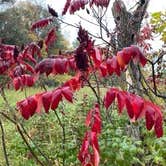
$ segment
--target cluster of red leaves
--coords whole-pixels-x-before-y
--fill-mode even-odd
[[[7,72],[8,70],[15,62],[14,54],[15,46],[11,45],[8,45],[0,44],[0,74],[5,74],[6,70]]]
[[[138,47],[133,45],[133,46],[128,47],[124,48],[120,51],[118,52],[116,56],[110,57],[109,58],[105,60],[102,58],[102,54],[100,49],[99,48],[91,47],[87,47],[88,53],[94,64],[94,70],[98,70],[98,68],[100,72],[103,77],[107,76],[108,74],[111,75],[114,73],[120,76],[121,72],[125,70],[127,67],[130,61],[133,60],[135,64],[140,62],[142,65],[143,66],[146,64],[147,60],[141,51]]]
[[[81,9],[84,9],[87,4],[89,3],[90,7],[93,7],[91,6],[96,5],[98,7],[103,7],[101,8],[105,7],[107,8],[109,4],[110,0],[89,0],[91,1],[85,0],[74,0],[70,1],[72,0],[67,0],[65,4],[65,6],[63,10],[62,15],[65,15],[69,9],[70,14],[73,14],[77,11]]]
[[[33,86],[33,85],[37,79],[37,75],[35,75],[35,71],[32,65],[29,63],[36,64],[35,56],[41,57],[40,47],[35,43],[29,43],[31,44],[27,45],[21,52],[17,46],[1,44],[0,47],[0,74],[5,74],[9,76],[11,78],[14,88],[17,90],[24,87],[25,86]]]
[[[45,73],[47,74],[45,75],[48,75],[52,73],[53,74],[63,74],[69,72],[71,70],[75,70],[76,66],[74,60],[74,58],[72,57],[68,58],[55,56],[57,57],[55,58],[46,58],[39,62],[35,67],[36,74],[37,73],[39,72],[40,74]]]
[[[23,89],[25,85],[26,86],[29,87],[33,86],[37,78],[28,74],[23,74],[23,75],[15,77],[14,79],[13,77],[13,85],[15,89],[15,90],[19,90],[20,88]]]
[[[104,106],[105,106],[107,110],[109,107],[115,99],[117,99],[119,114],[121,114],[122,113],[124,108],[126,108],[128,114],[131,121],[135,121],[143,117],[145,117],[146,121],[146,128],[149,130],[151,130],[153,126],[157,137],[159,138],[160,137],[163,135],[162,122],[162,114],[159,107],[151,102],[143,99],[139,96],[130,93],[125,91],[122,91],[116,88],[112,88],[108,90],[104,98]]]
[[[85,125],[90,129],[85,134],[82,144],[78,157],[80,161],[83,166],[98,166],[99,164],[100,158],[99,154],[99,150],[98,137],[101,132],[101,122],[100,109],[99,104],[95,104],[95,107],[89,111],[87,115]],[[90,150],[91,149],[93,150]]]
[[[48,113],[49,111],[49,109],[55,110],[58,106],[60,101],[64,98],[68,101],[72,103],[73,101],[73,94],[75,91],[80,89],[82,83],[80,77],[81,76],[79,72],[77,75],[69,80],[62,86],[55,89],[51,91],[48,91],[41,93],[36,94],[25,99],[21,101],[17,102],[17,107],[23,118],[27,120],[36,113],[41,113],[42,106],[43,107],[44,107],[45,112]]]
[[[36,54],[38,57],[41,57],[41,47],[37,44],[35,42],[31,42],[33,43],[28,44],[23,50],[20,56],[20,57],[24,59],[25,58],[29,58],[29,60],[33,62],[33,59],[31,59],[35,57]]]
[[[121,72],[125,70],[131,60],[135,62],[133,63],[139,63],[139,61],[142,65],[143,66],[146,64],[147,60],[142,52],[137,46],[133,45],[129,47],[124,48],[120,51],[118,52],[116,56],[110,57],[106,59],[103,59],[102,52],[99,48],[95,47],[94,46],[94,42],[89,36],[87,31],[80,26],[78,33],[78,38],[77,38],[80,43],[78,47],[75,52],[75,59],[77,68],[81,71],[89,71],[93,72],[94,71],[99,70],[102,76],[104,77],[108,75],[108,74],[111,75],[114,73],[120,76]],[[93,62],[93,66],[91,65]]]
[[[63,86],[65,87],[61,87],[54,90],[41,93],[36,94],[25,99],[21,101],[17,102],[17,107],[19,110],[24,119],[28,120],[28,119],[36,113],[40,113],[43,106],[46,113],[48,113],[50,108],[53,110],[55,110],[58,106],[60,101],[64,98],[68,101],[71,102],[73,101],[73,91],[69,88],[71,87]]]

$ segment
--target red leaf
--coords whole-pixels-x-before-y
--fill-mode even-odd
[[[57,89],[53,92],[52,97],[52,102],[51,109],[54,110],[58,107],[60,100],[61,102],[62,97],[61,92],[62,94],[61,89]]]
[[[29,108],[28,103],[29,102],[25,99],[26,100],[23,100],[19,102],[17,102],[17,106],[20,112],[24,119],[28,120],[30,116]]]
[[[123,50],[118,52],[117,55],[117,60],[119,65],[122,70],[124,69],[127,64],[128,66],[128,64],[131,59],[132,54],[129,48],[124,48]]]
[[[133,54],[133,57],[136,62],[141,62],[142,66],[144,66],[146,64],[147,60],[140,49],[136,46],[134,45],[130,46],[132,47],[128,47],[132,50]]]
[[[73,97],[73,93],[71,89],[69,88],[71,87],[63,87],[62,89],[62,93],[66,100],[67,100],[72,103]]]
[[[87,127],[90,127],[92,132],[101,133],[101,117],[99,107],[98,103],[97,105],[96,103],[95,108],[92,109],[88,112],[85,123]]]
[[[13,81],[13,85],[16,91],[20,89],[21,85],[21,81],[20,77],[16,77],[18,78],[14,78]]]
[[[134,115],[134,111],[132,105],[132,99],[131,101],[130,96],[129,96],[127,97],[126,98],[126,104],[127,112],[131,120],[132,118],[133,120]]]
[[[140,57],[140,61],[143,67],[144,65],[145,67],[145,65],[147,62],[147,60],[143,54],[144,53],[141,53],[139,59]]]
[[[64,86],[68,86],[73,90],[71,91],[79,90],[81,86],[80,74],[77,74],[76,76],[67,81],[64,85]]]
[[[120,67],[117,61],[117,59],[114,55],[114,57],[110,59],[109,57],[107,60],[107,68],[110,75],[112,75],[114,71],[119,77],[120,75]]]
[[[98,48],[94,48],[94,49],[90,51],[90,55],[92,56],[95,66],[95,67],[99,67],[102,61],[102,56],[101,52]]]
[[[52,97],[52,92],[45,92],[44,94],[43,92],[42,99],[43,106],[44,108],[46,113],[48,113],[49,110],[51,105]]]
[[[109,107],[115,99],[115,95],[116,95],[114,90],[113,89],[109,89],[111,90],[108,90],[105,97],[104,98],[104,105],[107,110]]]
[[[107,75],[107,66],[106,65],[102,63],[100,66],[101,75],[104,77]]]
[[[48,47],[56,40],[56,33],[55,28],[54,28],[50,29],[50,30],[45,38],[46,50],[47,51],[48,51]]]
[[[125,98],[126,96],[124,95],[126,94],[120,91],[117,93],[117,99],[119,112],[121,115],[122,111],[123,107],[124,109],[125,103]]]
[[[135,120],[136,120],[141,117],[142,117],[142,116],[144,113],[143,109],[144,107],[144,102],[142,98],[138,96],[135,95],[131,98],[133,98],[132,102],[132,106],[134,113]]]
[[[34,95],[35,100],[36,98],[37,104],[36,113],[40,113],[41,111],[42,105],[43,107],[42,98],[42,93],[38,93]]]
[[[90,3],[90,8],[94,3],[97,7],[101,6],[102,7],[106,7],[107,8],[109,4],[110,0],[91,0]]]
[[[25,70],[27,70],[31,72],[31,73],[35,73],[35,72],[34,68],[30,65],[24,62],[23,64],[25,65]]]
[[[97,103],[94,109],[93,117],[93,121],[91,129],[92,132],[101,133],[101,117],[100,113],[99,106]]]
[[[87,131],[84,136],[84,137],[81,148],[79,152],[78,159],[79,159],[81,163],[85,165],[86,163],[86,158],[90,155],[88,154],[89,152],[88,153],[89,144],[88,137],[89,133]]]
[[[54,63],[54,67],[52,68],[54,68],[53,73],[63,74],[66,73],[67,69],[67,59],[65,58],[56,58]]]
[[[29,108],[30,116],[33,116],[37,108],[37,102],[34,97],[28,97],[27,99]]]
[[[163,136],[163,131],[162,124],[163,126],[162,121],[162,117],[160,116],[158,116],[155,122],[155,123],[154,127],[157,138],[159,138]]]
[[[39,20],[32,24],[31,29],[32,31],[37,28],[42,28],[46,26],[51,22],[54,20],[51,18],[46,18],[44,19]]]
[[[154,125],[155,119],[154,120],[155,113],[153,109],[151,107],[147,106],[146,109],[145,115],[146,121],[146,126],[147,130],[151,130]]]

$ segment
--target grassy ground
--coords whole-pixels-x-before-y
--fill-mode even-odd
[[[19,114],[17,114],[20,121],[24,126],[28,133],[31,137],[32,141],[27,138],[28,142],[39,157],[45,164],[46,166],[49,165],[37,149],[38,146],[44,155],[49,156],[50,166],[61,166],[65,156],[65,166],[80,166],[77,156],[85,130],[84,123],[86,114],[89,109],[92,108],[95,98],[89,88],[85,88],[75,95],[75,100],[73,105],[66,102],[60,105],[56,111],[65,129],[65,146],[63,146],[63,132],[61,127],[58,122],[56,114],[52,111],[48,114],[43,113],[43,114],[33,116],[32,118],[27,121],[23,120]],[[103,130],[100,138],[101,156],[101,166],[144,166],[148,165],[155,166],[166,166],[166,147],[165,149],[166,139],[165,135],[162,139],[155,139],[153,132],[147,132],[144,122],[138,122],[141,128],[141,132],[143,136],[143,140],[136,140],[126,134],[126,128],[128,126],[128,119],[126,115],[119,117],[116,110],[116,105],[111,108],[116,111],[112,112],[110,111],[105,114],[105,110],[102,110],[103,118]],[[6,144],[9,161],[11,166],[38,166],[38,165],[27,147],[20,136],[15,126],[7,120],[1,117],[5,131]],[[26,92],[20,91],[16,92],[12,90],[7,90],[6,95],[11,107],[14,108],[16,102],[23,99],[28,96],[42,91],[38,88],[29,88]],[[1,145],[0,148],[0,166],[5,166],[5,161]],[[6,106],[2,98],[0,96],[0,110],[5,110]],[[138,127],[138,123],[131,127]],[[106,92],[104,88],[102,92]],[[2,144],[1,139],[0,140],[0,144]]]

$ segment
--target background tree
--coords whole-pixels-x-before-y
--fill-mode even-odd
[[[32,23],[44,17],[48,17],[49,16],[46,8],[45,10],[42,6],[29,2],[24,1],[26,2],[20,2],[16,5],[10,8],[9,8],[2,12],[0,12],[0,38],[4,40],[2,41],[7,44],[15,44],[19,46],[24,45],[22,44],[26,45],[29,42],[31,42],[35,40],[40,40],[35,33],[30,32],[30,27]],[[58,22],[54,20],[54,26],[58,28],[56,33],[57,37],[57,41],[56,43],[52,45],[52,49],[67,49],[69,45],[69,44],[66,39],[65,40],[63,36],[61,33],[60,26]],[[48,28],[44,30],[39,32],[41,37],[45,36],[49,28],[48,26]]]

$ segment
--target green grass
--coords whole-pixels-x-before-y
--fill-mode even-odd
[[[45,163],[45,159],[38,152],[35,145],[39,147],[44,154],[48,156],[52,166],[61,166],[63,156],[65,156],[65,165],[70,166],[79,166],[80,164],[77,158],[78,153],[84,133],[86,129],[84,125],[86,115],[89,109],[91,109],[95,100],[93,93],[89,88],[84,88],[79,91],[80,92],[75,94],[75,99],[73,105],[65,101],[61,103],[56,111],[65,127],[66,138],[65,141],[65,152],[62,147],[62,129],[58,123],[57,117],[51,109],[49,114],[43,113],[35,115],[27,121],[22,118],[18,112],[16,115],[22,123],[31,137],[33,142],[27,139],[32,148],[41,160]],[[111,111],[102,110],[102,114],[103,122],[102,127],[103,127],[99,142],[101,150],[101,166],[136,166],[134,164],[141,166],[151,163],[152,166],[166,166],[166,150],[165,146],[166,142],[166,136],[160,139],[156,139],[153,132],[149,132],[145,129],[145,125],[143,121],[140,121],[132,127],[140,126],[143,139],[138,141],[126,134],[126,126],[128,126],[128,119],[125,114],[120,117],[117,112],[116,106],[112,106]],[[38,165],[20,136],[16,128],[16,126],[4,118],[1,117],[5,131],[5,136],[7,149],[9,160],[11,166],[38,166]],[[11,107],[15,111],[14,109],[16,102],[22,100],[27,96],[42,92],[42,90],[38,88],[30,88],[26,90],[26,96],[24,91],[15,92],[14,90],[7,90],[6,95]],[[0,166],[5,166],[5,161],[1,145],[0,148]],[[0,110],[4,109],[9,116],[11,112],[5,109],[6,106],[2,98],[0,98]],[[105,93],[105,89],[102,89],[102,94]],[[164,127],[165,133],[166,131],[166,127]],[[0,144],[2,143],[0,138]]]

